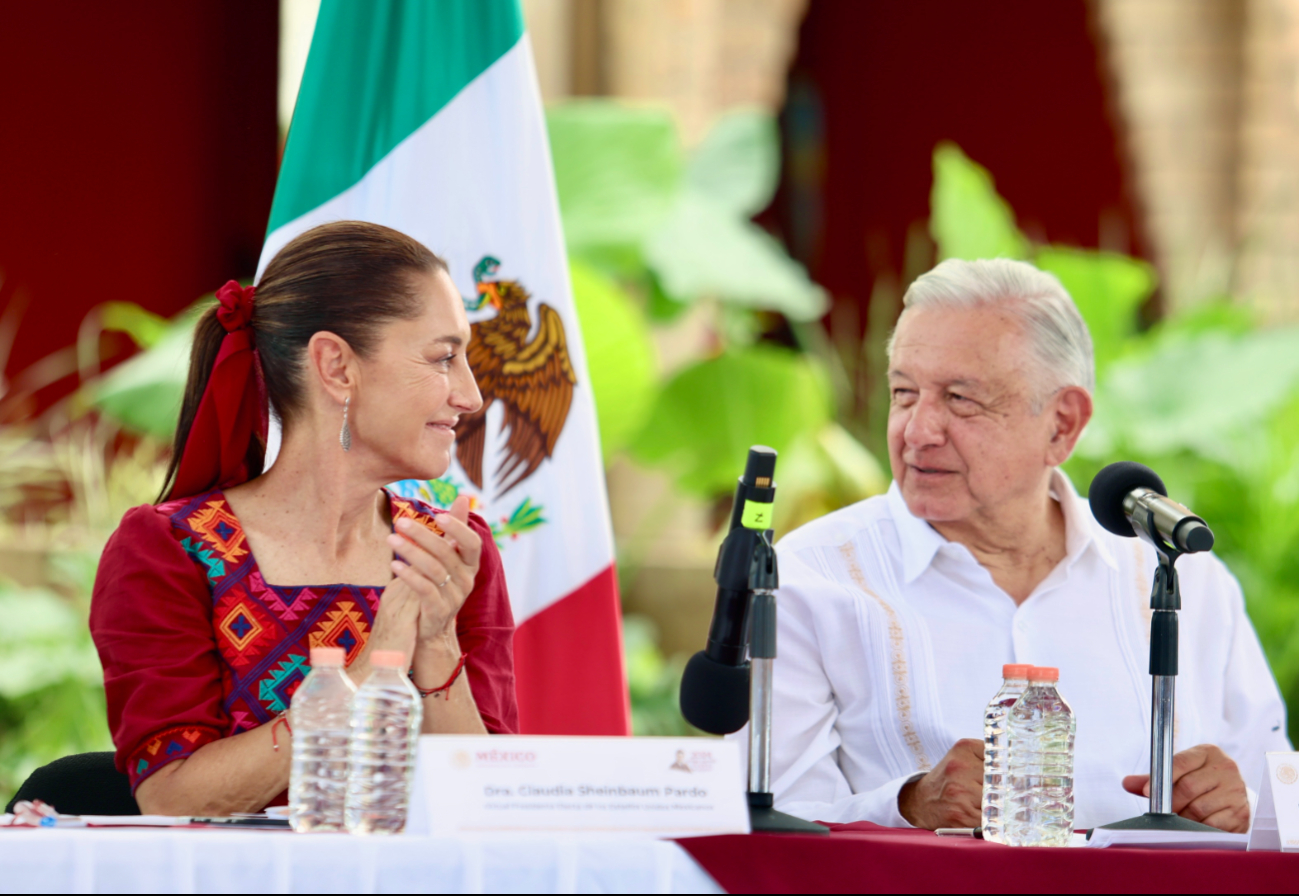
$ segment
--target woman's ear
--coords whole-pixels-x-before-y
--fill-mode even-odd
[[[355,390],[359,372],[356,355],[347,342],[337,335],[327,331],[319,331],[312,336],[307,345],[308,368],[319,384],[329,395],[340,403]]]

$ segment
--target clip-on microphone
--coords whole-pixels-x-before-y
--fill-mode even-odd
[[[720,549],[714,575],[719,590],[706,649],[694,655],[683,672],[679,704],[686,721],[714,735],[733,733],[750,721],[748,803],[753,831],[827,833],[828,828],[774,810],[770,781],[772,697],[772,667],[776,652],[776,596],[778,573],[770,526],[776,486],[774,480],[776,451],[763,445],[750,448],[744,474],[738,482],[731,518],[731,528]]]

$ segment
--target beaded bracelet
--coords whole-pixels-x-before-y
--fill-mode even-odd
[[[437,688],[429,689],[421,688],[414,680],[414,672],[412,668],[407,675],[422,698],[426,698],[444,692],[444,698],[449,701],[450,695],[450,689],[462,673],[468,654],[462,654],[457,665],[446,682]]]

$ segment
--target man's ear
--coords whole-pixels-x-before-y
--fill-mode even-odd
[[[1055,395],[1045,411],[1053,416],[1055,430],[1047,447],[1047,460],[1049,465],[1058,466],[1067,460],[1093,414],[1093,404],[1091,395],[1086,389],[1076,386],[1069,386],[1062,389]]]
[[[312,335],[307,347],[307,365],[309,372],[329,395],[341,404],[354,390],[357,384],[358,367],[355,353],[344,339],[328,331],[320,331]]]

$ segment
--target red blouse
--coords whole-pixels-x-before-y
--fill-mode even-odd
[[[130,776],[132,789],[167,763],[187,757],[207,743],[257,727],[283,711],[308,670],[309,649],[319,645],[344,647],[350,664],[368,640],[383,588],[343,585],[283,587],[264,583],[240,525],[219,489],[199,496],[130,509],[107,544],[98,567],[89,623],[104,671],[109,726],[116,746],[116,765]],[[485,520],[471,513],[469,522],[484,543],[475,586],[456,619],[459,642],[467,656],[466,674],[485,726],[493,733],[516,733],[518,726],[512,651],[513,621],[499,553]],[[411,517],[434,529],[434,508],[389,493],[392,518]]]

